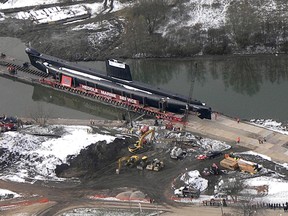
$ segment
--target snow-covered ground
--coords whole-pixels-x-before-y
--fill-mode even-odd
[[[258,177],[247,180],[245,180],[245,184],[248,185],[248,186],[245,192],[249,192],[249,193],[257,195],[257,188],[260,194],[262,192],[261,197],[259,197],[255,198],[254,202],[274,203],[278,203],[285,204],[288,200],[288,182],[277,178],[261,176],[262,177]],[[263,191],[260,191],[261,188],[266,189],[267,187],[267,192]],[[254,189],[252,188],[256,188],[256,190]]]
[[[193,170],[188,172],[187,172],[180,176],[180,181],[184,181],[182,182],[186,185],[189,185],[194,188],[200,190],[201,192],[205,190],[208,186],[208,180],[201,177],[200,172],[197,170]]]
[[[231,148],[231,146],[224,142],[223,141],[215,140],[208,138],[196,136],[192,135],[194,134],[189,133],[175,132],[170,132],[166,137],[170,139],[177,139],[181,140],[190,141],[195,145],[199,146],[202,152],[213,151],[223,151],[227,150]]]
[[[91,134],[91,127],[81,126],[55,126],[41,127],[33,126],[21,130],[20,132],[14,131],[4,133],[0,141],[0,145],[3,151],[0,160],[1,165],[6,163],[6,166],[2,166],[0,177],[0,179],[22,182],[33,182],[37,180],[62,180],[57,178],[54,171],[56,166],[67,162],[67,155],[76,155],[85,147],[99,141],[106,140],[108,144],[116,138],[108,134]],[[60,134],[60,138],[48,136],[38,136],[32,134],[52,134],[55,133]]]
[[[19,131],[14,131],[3,133],[0,142],[2,149],[0,160],[2,167],[0,179],[22,182],[33,183],[38,180],[48,180],[53,181],[62,179],[57,178],[54,171],[57,165],[67,162],[67,156],[76,155],[84,148],[91,144],[101,140],[106,140],[108,143],[114,140],[117,135],[113,136],[107,131],[100,131],[96,134],[91,132],[91,128],[87,126],[71,126],[56,125],[47,127],[33,126],[26,126]],[[267,193],[256,200],[260,202],[273,203],[285,203],[288,196],[288,182],[284,176],[274,170],[265,169],[263,176],[259,175],[251,176],[243,176],[243,181],[251,188],[255,188],[264,186],[268,188]],[[192,186],[202,191],[206,189],[209,183],[205,177],[201,177],[200,170],[187,170],[187,172],[182,174],[178,177],[183,184]],[[188,133],[182,133],[182,136],[189,140],[193,140],[203,146],[203,150],[225,150],[230,146],[222,142],[204,138],[200,139]],[[250,151],[240,154],[243,155],[261,158],[265,160],[273,162],[269,157]],[[7,197],[20,196],[11,192],[3,190],[0,194],[13,194]],[[281,164],[277,163],[277,167],[283,169],[288,169],[287,164]],[[170,137],[180,137],[181,133],[172,133],[171,132]],[[124,134],[125,128],[118,128],[119,134]],[[199,200],[194,202],[199,202],[208,197],[201,195]],[[160,132],[156,132],[156,138],[161,137]],[[252,194],[255,193],[255,189],[248,189]],[[39,136],[36,134],[44,134],[47,136]],[[272,125],[281,125],[276,122]],[[267,121],[271,123],[271,119]],[[266,125],[262,122],[262,121],[261,125]]]
[[[4,189],[0,189],[0,200],[2,200],[14,198],[20,197],[22,196],[18,194],[9,190]]]
[[[268,120],[260,119],[253,119],[249,121],[252,123],[252,124],[266,128],[267,128],[276,132],[277,132],[288,135],[288,133],[287,126],[284,125],[280,122],[278,122],[272,119],[266,119]]]
[[[228,7],[233,0],[222,0],[221,3],[218,3],[214,0],[191,0],[184,3],[183,8],[189,9],[187,14],[185,13],[181,16],[175,16],[175,18],[170,19],[167,25],[163,26],[160,30],[164,36],[169,33],[172,29],[173,31],[185,27],[190,27],[196,24],[200,24],[202,29],[217,28],[225,24],[226,16],[226,12]],[[181,13],[180,11],[174,11],[175,15]],[[179,10],[177,7],[175,10]],[[217,3],[217,7],[215,6]]]
[[[24,0],[8,0],[8,1],[3,4],[4,3],[0,3],[0,9],[16,8],[28,6],[40,5],[47,4],[51,4],[59,2],[59,0]]]
[[[272,164],[273,170],[264,167],[259,173],[253,176],[243,173],[238,174],[242,176],[241,180],[245,186],[242,192],[247,198],[247,193],[251,195],[250,200],[251,204],[256,203],[264,203],[268,204],[271,203],[275,203],[286,204],[288,201],[288,181],[286,176],[276,170],[288,170],[288,166],[287,163],[281,164],[273,161],[268,156],[251,151],[245,151],[247,152],[237,153],[238,156],[243,157],[257,158],[261,161],[270,161]],[[193,187],[202,191],[206,189],[209,182],[201,176],[198,170],[188,171],[182,174],[178,177],[183,183],[183,185],[189,185]],[[281,133],[288,134],[285,126],[280,123],[270,119],[266,120],[250,120],[253,124],[267,128]],[[204,195],[200,195],[199,199],[192,199],[188,198],[176,199],[175,201],[179,202],[183,202],[202,203],[203,200],[209,200],[214,196]],[[223,192],[223,187],[221,190],[221,184],[223,186],[223,181],[220,177],[219,185],[216,185],[215,190],[215,194]],[[216,146],[223,143],[216,141],[212,141],[210,140],[206,146],[213,144],[215,149],[220,148]],[[174,184],[171,188],[175,189]],[[256,195],[254,199],[252,195]],[[224,185],[228,185],[226,183]]]
[[[57,21],[75,17],[78,16],[89,14],[93,17],[102,12],[109,11],[110,8],[104,9],[103,3],[94,3],[88,4],[80,4],[68,6],[57,6],[41,9],[36,8],[28,11],[22,11],[15,13],[11,15],[7,15],[7,17],[11,17],[13,18],[26,20],[28,19],[33,20],[33,22],[37,24],[44,23],[51,23]],[[0,9],[14,8],[19,7],[48,4],[56,3],[60,0],[49,0],[51,1],[38,0],[34,1],[30,0],[26,1],[14,0],[10,0],[4,4],[0,2]],[[114,1],[113,6],[113,12],[121,9],[128,6],[127,4],[122,4],[118,1]],[[1,16],[5,18],[4,14]],[[90,28],[92,26],[86,26]],[[78,29],[82,27],[79,26]]]

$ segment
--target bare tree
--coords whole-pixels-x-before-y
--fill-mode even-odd
[[[228,10],[227,23],[227,27],[231,33],[232,36],[240,48],[244,48],[250,45],[251,43],[251,38],[255,33],[259,31],[260,25],[259,20],[256,9],[252,7],[248,0],[244,0],[240,2],[238,2],[234,1],[230,6]]]
[[[49,112],[43,108],[43,107],[39,102],[36,109],[36,110],[30,114],[31,118],[38,124],[43,126],[46,125],[47,121],[49,117]]]
[[[265,215],[264,209],[256,202],[256,198],[260,196],[258,194],[254,194],[244,189],[248,189],[249,187],[244,183],[243,179],[241,179],[234,177],[236,178],[230,178],[229,180],[223,181],[217,189],[217,190],[230,196],[233,201],[234,214],[238,216],[256,216]]]
[[[150,34],[154,33],[155,29],[160,23],[160,22],[164,20],[166,16],[166,14],[169,8],[169,6],[166,0],[141,0],[136,4],[134,12],[134,16],[143,17],[145,21],[147,30],[149,34]]]

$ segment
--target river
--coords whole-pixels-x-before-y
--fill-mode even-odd
[[[214,110],[229,116],[245,119],[259,118],[272,119],[286,123],[287,117],[286,110],[288,110],[287,92],[288,92],[288,55],[255,55],[253,56],[235,56],[197,57],[190,59],[162,59],[128,60],[126,61],[130,66],[133,78],[164,89],[168,89],[177,93],[185,95],[189,95],[204,102]],[[78,118],[100,118],[115,119],[122,115],[117,110],[75,98],[65,94],[62,94],[42,88],[37,88],[1,78],[0,83],[0,96],[1,100],[0,113],[4,113],[21,116],[25,116],[37,113],[49,113],[49,117]],[[24,61],[29,61],[24,51],[25,46],[20,40],[12,38],[0,38],[0,51]],[[96,67],[104,71],[105,67],[104,62],[81,62],[91,67]]]

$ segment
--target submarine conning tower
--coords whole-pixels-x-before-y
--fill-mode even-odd
[[[128,81],[132,81],[132,78],[129,65],[126,64],[117,60],[113,59],[110,59],[106,61],[106,67],[107,75],[114,78]]]

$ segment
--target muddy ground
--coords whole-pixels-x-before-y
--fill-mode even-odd
[[[37,181],[33,184],[17,183],[4,181],[0,181],[0,188],[7,189],[22,195],[21,198],[1,201],[0,211],[1,215],[16,215],[17,212],[39,215],[56,215],[61,212],[78,207],[101,207],[112,208],[100,202],[89,198],[97,196],[114,197],[121,192],[134,191],[141,191],[146,196],[147,200],[153,200],[161,208],[174,208],[176,209],[181,207],[185,204],[176,202],[170,199],[173,195],[172,183],[175,184],[174,179],[183,173],[192,170],[197,170],[201,173],[203,169],[211,166],[214,162],[218,164],[223,159],[223,155],[212,159],[198,160],[195,156],[199,154],[200,148],[192,143],[172,140],[168,139],[164,142],[153,145],[148,151],[141,154],[148,156],[148,159],[157,158],[163,161],[165,166],[162,170],[158,172],[127,167],[123,165],[119,175],[115,172],[118,167],[118,158],[129,155],[127,147],[138,139],[134,136],[128,136],[124,139],[117,139],[108,145],[104,142],[95,143],[82,150],[76,157],[72,156],[69,161],[71,165],[63,164],[58,166],[55,171],[59,177],[67,177],[67,180],[63,182],[51,181]],[[200,194],[212,195],[214,192],[214,187],[218,182],[220,178],[226,179],[231,178],[231,175],[224,173],[220,175],[203,176],[209,181],[207,189]],[[175,145],[192,150],[184,159],[176,160],[170,158],[170,149]],[[257,161],[272,172],[276,165],[272,162],[256,157]],[[223,152],[241,152],[247,150],[231,143],[232,148]],[[244,175],[237,171],[233,175],[240,178],[249,178],[249,174]],[[282,174],[287,176],[287,170],[276,170]],[[255,156],[245,158],[255,161]],[[127,202],[125,206],[120,208],[131,208]],[[165,130],[160,133],[172,133],[168,130]],[[113,203],[109,203],[115,207],[120,204]],[[49,202],[41,202],[44,199]],[[200,139],[202,137],[195,135]]]
[[[3,208],[6,204],[9,206],[15,202],[21,202],[24,200],[34,201],[43,198],[47,199],[51,202],[38,205],[33,205],[28,211],[36,211],[38,215],[54,215],[64,209],[75,206],[85,206],[92,201],[87,198],[90,196],[101,195],[110,197],[114,197],[121,192],[132,190],[139,190],[145,194],[147,199],[153,199],[158,205],[169,205],[176,206],[180,205],[170,199],[173,194],[171,187],[173,180],[185,171],[198,169],[200,171],[209,166],[214,162],[219,161],[219,158],[205,161],[196,160],[194,152],[183,160],[174,160],[170,158],[169,150],[173,144],[168,142],[168,145],[155,146],[142,154],[147,155],[149,159],[156,157],[164,162],[165,166],[163,170],[157,172],[127,167],[124,164],[118,176],[115,171],[118,166],[118,158],[129,155],[127,147],[132,144],[138,139],[129,137],[125,139],[117,139],[111,144],[107,145],[105,141],[93,144],[82,150],[79,155],[70,159],[70,165],[64,164],[58,166],[55,171],[59,177],[68,177],[67,181],[61,182],[37,181],[33,184],[28,184],[0,181],[1,188],[13,191],[22,195],[23,197],[18,199],[8,200],[1,203]],[[208,177],[211,182],[211,186],[207,193],[211,193],[213,189],[212,182],[216,182],[219,176]],[[1,212],[8,215],[13,212],[20,208],[9,208]]]

